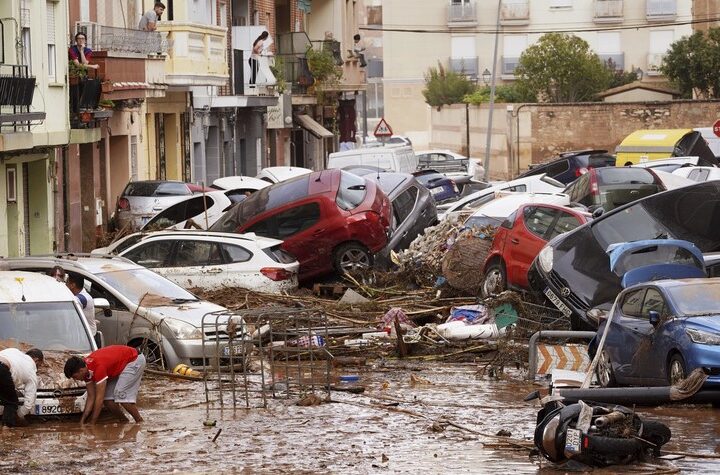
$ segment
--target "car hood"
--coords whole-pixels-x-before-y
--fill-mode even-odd
[[[147,307],[147,311],[149,315],[159,318],[167,317],[182,321],[197,327],[201,327],[203,317],[208,314],[214,312],[220,312],[231,313],[224,307],[205,301],[200,301],[174,305]],[[207,318],[207,323],[214,322],[214,318]]]
[[[193,196],[191,195],[172,195],[174,196],[153,197],[131,196],[126,196],[130,204],[130,212],[135,215],[140,214],[154,214],[159,212],[174,204],[185,200]]]
[[[694,328],[700,330],[716,333],[720,333],[720,314],[716,315],[690,316],[683,318],[685,327],[688,328]]]

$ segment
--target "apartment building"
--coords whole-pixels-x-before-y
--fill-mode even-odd
[[[499,22],[497,76],[500,82],[513,82],[515,68],[523,51],[538,40],[546,31],[570,31],[586,40],[603,61],[609,61],[618,69],[638,71],[645,81],[661,81],[658,69],[668,48],[675,40],[692,33],[692,0],[452,0],[422,3],[421,8],[416,1],[398,0],[383,3],[383,24],[398,29],[414,29],[428,32],[385,31],[383,35],[385,117],[397,133],[407,134],[419,147],[427,145],[430,114],[421,93],[424,86],[424,73],[439,63],[449,69],[466,75],[479,83],[488,82],[493,68],[492,60],[495,43],[495,31]]]

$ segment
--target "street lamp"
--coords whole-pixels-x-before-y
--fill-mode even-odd
[[[485,69],[482,74],[482,79],[485,85],[488,86],[490,83],[491,77],[492,75],[490,71],[486,68]]]
[[[634,71],[636,75],[638,81],[641,81],[644,75],[644,71],[640,68],[639,67]]]

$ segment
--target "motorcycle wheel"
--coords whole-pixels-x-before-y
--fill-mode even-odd
[[[655,445],[651,448],[656,456],[659,455],[660,450],[663,445],[670,441],[671,437],[671,430],[665,424],[655,421],[643,421],[642,434],[639,436],[643,439]]]
[[[633,461],[639,457],[642,453],[643,446],[637,439],[628,439],[591,435],[587,435],[588,439],[588,446],[585,448],[580,456],[574,458],[580,461],[586,460],[591,461],[593,465],[605,466],[619,464],[625,464]]]

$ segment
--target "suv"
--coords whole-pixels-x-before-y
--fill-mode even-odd
[[[86,355],[97,348],[79,304],[67,287],[53,278],[39,273],[9,271],[0,273],[0,286],[3,290],[0,300],[0,349],[15,347],[23,351],[36,347],[43,351],[46,363],[38,368],[38,385],[34,410],[30,414],[40,416],[80,413],[84,409],[84,384],[63,378],[62,372],[64,361],[68,354]]]
[[[624,167],[607,167],[598,169],[591,169],[565,188],[563,192],[569,195],[571,202],[585,205],[591,212],[598,208],[608,211],[650,195],[657,193],[666,189],[656,173],[646,168]]]
[[[96,317],[106,345],[118,344],[136,347],[145,354],[149,364],[163,364],[169,369],[181,363],[200,369],[209,366],[226,365],[230,351],[237,355],[242,345],[230,345],[225,326],[232,318],[238,329],[238,341],[244,334],[244,324],[241,317],[231,313],[222,307],[199,299],[174,283],[155,273],[124,258],[107,256],[93,257],[63,255],[55,256],[10,258],[2,260],[12,269],[46,273],[56,266],[61,266],[66,272],[79,274],[84,278],[86,291],[96,300],[96,308],[107,307]],[[48,316],[36,328],[46,328],[55,318]],[[53,331],[58,339],[64,339],[67,329]],[[107,304],[100,305],[98,299],[107,299]],[[207,321],[203,327],[204,317]]]
[[[340,273],[371,266],[374,254],[387,245],[392,209],[389,199],[375,183],[357,175],[338,169],[332,169],[315,172],[278,183],[258,191],[226,212],[209,230],[215,232],[253,233],[262,236],[283,240],[282,249],[297,257],[300,264],[299,281],[306,281],[310,278],[336,271]]]
[[[614,167],[616,162],[614,155],[608,154],[606,150],[584,150],[564,153],[558,158],[551,161],[534,166],[529,170],[515,178],[521,178],[540,174],[544,173],[548,176],[564,184],[569,184],[591,169],[605,167]]]

